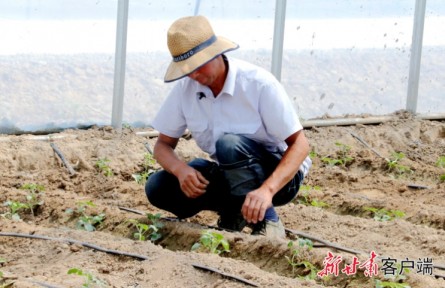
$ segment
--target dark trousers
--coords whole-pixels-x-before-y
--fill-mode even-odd
[[[145,189],[148,200],[152,205],[175,214],[179,218],[185,218],[190,217],[203,210],[217,211],[220,215],[239,214],[247,193],[259,187],[275,169],[282,157],[282,153],[271,153],[258,143],[246,137],[232,134],[225,134],[216,142],[216,155],[218,163],[199,158],[187,163],[192,167],[202,173],[205,178],[210,182],[204,194],[196,198],[189,198],[180,190],[179,182],[175,176],[164,170],[159,171],[151,175],[147,181]],[[303,174],[300,170],[290,182],[273,196],[273,206],[279,206],[289,203],[296,195],[303,180]]]

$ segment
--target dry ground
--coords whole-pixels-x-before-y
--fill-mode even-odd
[[[202,251],[190,251],[193,244],[199,241],[200,232],[215,224],[216,216],[211,212],[203,212],[186,221],[178,222],[161,219],[160,239],[156,241],[139,241],[134,238],[135,228],[127,220],[135,219],[142,223],[150,223],[144,213],[159,214],[164,218],[173,216],[150,205],[146,199],[142,185],[136,183],[132,175],[144,172],[144,156],[156,140],[147,134],[148,130],[126,129],[121,134],[108,127],[96,127],[86,130],[67,130],[53,135],[1,135],[0,140],[0,203],[7,203],[0,208],[0,270],[3,274],[3,283],[13,283],[13,287],[81,287],[86,277],[67,273],[69,269],[76,268],[104,282],[106,287],[246,287],[250,285],[232,278],[198,269],[192,265],[203,265],[254,283],[260,287],[376,287],[377,279],[395,282],[400,279],[412,287],[445,287],[445,280],[436,276],[445,275],[445,182],[439,178],[445,174],[445,168],[437,164],[445,154],[445,122],[415,119],[400,112],[390,121],[381,124],[307,128],[306,133],[312,147],[313,167],[298,198],[291,204],[277,208],[285,226],[300,235],[299,239],[309,238],[313,240],[314,248],[298,247],[298,236],[290,232],[286,240],[250,236],[246,230],[241,233],[211,230],[222,235],[229,241],[231,252],[218,255]],[[324,266],[323,262],[329,251],[335,256],[342,256],[341,269],[356,257],[362,265],[374,250],[379,270],[377,276],[365,277],[366,270],[361,269],[354,275],[339,274],[311,280],[304,266],[295,266],[294,271],[285,256],[292,256],[292,249],[287,246],[292,240],[299,253],[293,262],[312,263],[319,272]],[[66,212],[70,209],[78,209],[83,201],[91,201],[96,207],[87,207],[84,213],[90,216],[105,213],[105,219],[90,233],[75,226],[79,218]],[[36,193],[43,202],[34,209],[34,217],[29,209],[18,210],[19,219],[13,220],[10,213],[13,203],[26,203],[31,191],[22,187],[27,184],[38,184],[45,191]],[[397,266],[411,264],[416,267],[394,279],[384,280],[384,262],[382,258],[396,260]],[[184,160],[205,156],[196,147],[192,139],[181,139],[178,150]],[[374,219],[376,215],[368,208],[379,209],[382,217],[392,216],[391,212],[402,211],[404,216],[394,219]],[[51,143],[60,150],[76,174],[71,175],[53,149]],[[107,165],[112,173],[107,177],[97,166],[97,161],[106,158],[110,160]],[[132,254],[124,255],[101,252],[97,247]],[[395,161],[394,152],[403,153],[405,157]],[[21,237],[17,235],[39,237],[44,236],[48,239]],[[388,165],[391,161],[396,167],[389,169]],[[135,213],[121,208],[134,209]],[[362,139],[369,147],[357,139]]]

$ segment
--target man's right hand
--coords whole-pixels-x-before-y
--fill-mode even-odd
[[[195,198],[200,196],[206,192],[206,189],[209,182],[200,172],[189,166],[186,163],[179,159],[174,150],[179,140],[178,138],[173,138],[160,133],[154,147],[154,157],[163,168],[177,177],[181,188],[185,195],[190,198]]]
[[[191,167],[187,165],[187,166],[178,171],[176,175],[179,181],[181,189],[187,197],[192,198],[196,198],[200,196],[206,192],[206,189],[209,182],[200,172]]]

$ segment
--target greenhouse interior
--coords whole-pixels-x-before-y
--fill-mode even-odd
[[[0,74],[0,165],[0,287],[379,287],[445,287],[445,1],[439,0],[182,0],[157,1],[147,0],[17,0],[0,2]],[[242,214],[245,227],[233,230],[222,227],[222,213],[211,208],[183,218],[169,209],[161,209],[149,196],[149,177],[168,171],[173,183],[186,181],[167,168],[171,160],[191,164],[194,160],[217,161],[221,157],[202,147],[199,132],[187,130],[178,137],[156,130],[160,111],[176,111],[162,106],[184,81],[165,82],[166,72],[176,60],[169,50],[168,34],[175,21],[190,16],[204,16],[210,23],[215,35],[224,37],[240,46],[224,53],[224,63],[241,60],[270,76],[281,87],[298,125],[297,139],[283,137],[280,159],[291,159],[291,145],[295,143],[298,164],[290,177],[300,177],[293,198],[285,204],[277,204],[272,195],[263,211],[275,211],[285,233],[285,237],[273,238],[254,235],[256,226]],[[253,195],[276,176],[283,180],[285,161],[281,161],[271,175],[249,191]],[[189,198],[170,201],[187,206],[190,197],[180,183],[177,189]],[[248,120],[246,115],[226,120],[226,126],[242,126],[236,119]],[[167,142],[174,154],[173,160],[162,150]],[[197,69],[182,76],[192,83]],[[289,120],[285,115],[272,114],[276,121]]]

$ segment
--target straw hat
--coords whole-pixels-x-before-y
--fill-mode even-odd
[[[226,52],[237,49],[239,46],[235,43],[221,36],[215,36],[214,32],[208,20],[203,16],[191,16],[177,19],[170,27],[167,34],[167,41],[168,47],[173,59],[168,68],[164,78],[164,82],[171,82],[186,76],[203,65],[220,55]]]

